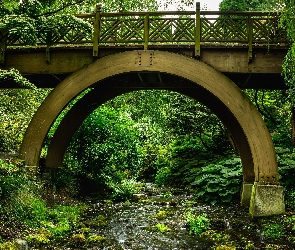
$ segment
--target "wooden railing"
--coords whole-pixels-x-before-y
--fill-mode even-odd
[[[47,46],[48,51],[51,46],[70,45],[82,45],[89,44],[93,45],[93,56],[97,57],[99,45],[111,45],[122,44],[126,45],[135,44],[142,44],[144,49],[148,49],[151,44],[190,44],[194,46],[195,50],[195,56],[200,57],[201,44],[217,44],[229,46],[244,45],[248,47],[249,59],[252,60],[252,46],[258,44],[267,46],[273,44],[287,43],[286,33],[284,29],[279,28],[279,13],[253,12],[231,12],[209,11],[200,11],[200,5],[198,2],[196,6],[196,11],[181,11],[118,13],[101,13],[101,9],[98,5],[96,13],[90,14],[77,15],[76,17],[85,21],[90,26],[86,28],[74,22],[69,22],[66,26],[49,29],[40,29],[37,33],[36,46]],[[0,33],[0,49],[7,46],[21,46],[28,45],[22,39],[20,34],[8,33]]]

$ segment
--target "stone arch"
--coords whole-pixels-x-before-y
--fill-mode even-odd
[[[130,51],[102,58],[72,74],[61,83],[52,91],[39,108],[32,120],[25,134],[23,142],[20,149],[20,156],[28,166],[37,166],[39,159],[42,146],[44,139],[50,127],[59,114],[63,109],[74,97],[87,88],[99,83],[113,76],[130,72],[158,72],[170,74],[180,77],[199,86],[199,90],[192,93],[183,89],[181,93],[186,94],[204,103],[213,110],[226,125],[233,136],[238,146],[243,166],[244,180],[251,183],[251,188],[248,195],[251,199],[255,200],[251,191],[253,183],[267,180],[268,183],[276,184],[278,172],[276,156],[272,142],[268,131],[259,113],[244,94],[236,85],[223,75],[211,67],[199,61],[180,55],[168,52],[154,51]],[[281,199],[282,193],[281,191],[277,198]],[[278,211],[282,212],[282,205]],[[269,206],[267,203],[265,210]],[[254,191],[257,193],[256,186]]]

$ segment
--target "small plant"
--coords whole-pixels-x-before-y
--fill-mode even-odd
[[[255,250],[256,248],[253,243],[249,243],[245,246],[245,250]]]
[[[275,239],[281,238],[284,234],[283,225],[279,224],[274,223],[267,225],[263,226],[262,231],[263,235],[268,238]]]
[[[74,246],[82,246],[86,244],[86,240],[87,241],[85,236],[83,235],[85,234],[77,234],[73,235],[70,239],[70,244]]]
[[[106,239],[106,237],[98,235],[92,235],[87,239],[87,243],[92,244],[97,244],[105,241]]]
[[[99,215],[95,218],[90,220],[85,221],[85,223],[88,227],[95,228],[99,228],[106,227],[108,224],[108,222],[104,215]]]
[[[134,194],[138,191],[138,187],[136,182],[132,179],[124,179],[119,183],[108,183],[109,187],[113,190],[112,196],[113,200],[120,201],[124,201],[132,199],[133,195]]]
[[[163,196],[166,198],[168,198],[174,195],[172,193],[171,191],[167,191],[166,194],[165,192]]]
[[[33,234],[35,235],[30,235],[26,237],[27,242],[31,245],[35,247],[39,247],[49,244],[50,240],[48,239],[46,235],[42,234]]]
[[[192,234],[199,235],[204,231],[208,230],[210,223],[209,219],[206,216],[206,214],[204,214],[197,216],[190,211],[185,214],[186,221],[189,226],[191,235]]]
[[[98,215],[95,221],[97,222],[99,227],[104,227],[108,225],[108,222],[106,218],[104,218],[106,217],[102,215]]]
[[[217,250],[236,250],[236,247],[232,246],[222,245],[221,246],[217,246],[216,249]]]
[[[230,235],[223,232],[217,232],[214,230],[208,230],[201,233],[200,236],[206,240],[212,241],[213,242],[221,246],[230,245],[232,241],[231,242]]]
[[[156,215],[152,216],[155,217],[157,219],[163,220],[163,219],[167,218],[168,214],[168,212],[163,210],[159,211]]]
[[[10,242],[4,242],[6,243],[1,243],[0,246],[0,250],[17,250],[17,248],[14,243]]]
[[[164,224],[156,224],[156,225],[149,228],[147,229],[153,231],[158,231],[162,233],[165,233],[171,230],[169,227]]]

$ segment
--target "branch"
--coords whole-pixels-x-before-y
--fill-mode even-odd
[[[42,16],[46,16],[46,17],[57,13],[69,7],[73,6],[77,4],[80,4],[86,1],[84,0],[80,0],[78,1],[73,3],[69,3],[64,5],[58,9],[57,9],[53,11],[49,11],[42,14],[32,16],[32,18],[37,18]]]

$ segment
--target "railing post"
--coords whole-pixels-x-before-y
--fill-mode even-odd
[[[148,49],[149,37],[149,14],[147,14],[145,15],[144,24],[144,50],[147,50]]]
[[[197,2],[196,4],[196,8],[195,25],[195,55],[194,55],[198,60],[200,57],[200,51],[201,33],[201,26],[200,9],[200,2]]]
[[[96,8],[95,18],[94,22],[94,26],[93,43],[93,55],[94,57],[98,57],[98,48],[100,35],[101,25],[101,5],[97,5]]]
[[[249,13],[248,18],[248,26],[247,24],[248,28],[248,63],[251,63],[253,59],[253,49],[252,51],[253,47],[253,19]]]
[[[8,31],[4,29],[0,29],[0,64],[5,64],[5,57],[7,44],[8,32]]]

